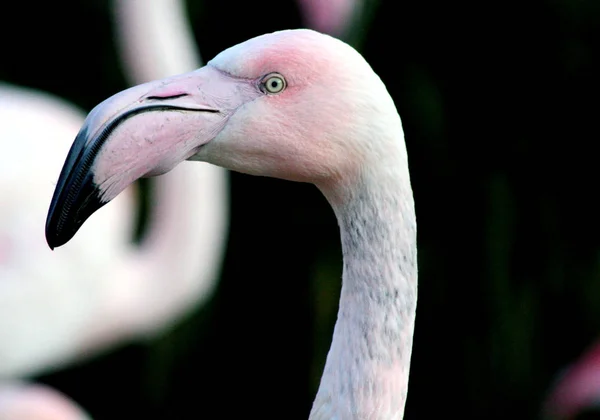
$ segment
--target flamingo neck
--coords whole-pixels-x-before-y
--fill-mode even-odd
[[[118,46],[129,80],[134,84],[138,84],[193,70],[201,66],[202,60],[194,39],[193,31],[186,14],[185,3],[180,0],[154,0],[149,2],[138,0],[125,1],[113,0],[113,7],[115,14],[116,30],[118,34]]]
[[[342,203],[333,204],[340,227],[344,260],[343,279],[338,317],[320,386],[310,416],[311,420],[324,419],[401,420],[403,416],[407,392],[417,294],[416,222],[408,172],[398,173],[398,167],[390,166],[386,172],[361,183],[361,188],[355,188]]]

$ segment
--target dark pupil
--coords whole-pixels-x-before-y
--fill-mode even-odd
[[[271,87],[274,88],[276,88],[278,86],[278,82],[274,80],[271,83]]]

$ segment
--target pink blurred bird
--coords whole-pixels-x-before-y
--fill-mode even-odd
[[[226,239],[227,215],[227,181],[224,169],[206,164],[201,166],[189,164],[156,181],[155,205],[151,213],[149,233],[139,248],[131,243],[134,196],[129,191],[111,208],[101,212],[73,243],[57,254],[48,250],[39,234],[57,173],[83,120],[84,114],[73,106],[48,94],[0,84],[0,142],[4,152],[0,156],[0,187],[1,195],[0,218],[0,378],[21,377],[51,370],[107,349],[127,339],[151,336],[165,330],[186,313],[209,296],[216,282]],[[197,68],[200,64],[180,2],[175,0],[163,0],[150,3],[138,1],[115,2],[117,20],[126,66],[138,84],[144,76],[156,78]],[[149,15],[155,16],[156,22],[149,20]],[[32,254],[37,262],[31,265]],[[190,188],[196,193],[190,197]]]
[[[600,406],[600,342],[596,342],[576,361],[563,372],[557,380],[548,395],[544,403],[543,410],[545,418],[553,420],[571,420],[575,419],[577,415],[590,408],[596,406]]]
[[[332,206],[340,226],[344,263],[339,312],[322,379],[309,419],[315,420],[402,420],[406,401],[417,295],[416,221],[401,119],[384,84],[356,50],[335,38],[309,30],[288,30],[260,36],[225,50],[199,70],[129,88],[102,102],[88,115],[60,175],[47,217],[46,238],[51,249],[67,244],[90,215],[108,203],[138,177],[159,175],[170,171],[185,160],[209,162],[238,172],[312,183],[318,187]]]
[[[31,385],[14,383],[9,385],[0,385],[0,420],[92,420],[82,409],[61,393],[49,387],[41,385]]]
[[[338,37],[344,37],[350,29],[352,23],[354,19],[362,10],[363,4],[363,0],[297,0],[306,26],[315,30]]]
[[[0,83],[0,162],[0,294],[0,380],[12,379],[50,371],[110,348],[128,339],[151,336],[165,330],[187,312],[210,296],[216,282],[226,240],[228,197],[226,171],[211,165],[188,165],[155,182],[155,204],[148,234],[141,247],[135,247],[131,242],[134,195],[129,191],[82,229],[82,234],[59,254],[49,252],[39,232],[44,218],[56,175],[84,118],[83,112],[53,95]],[[133,0],[127,2],[115,1],[116,25],[126,69],[135,83],[197,68],[201,62],[180,0],[156,0],[151,3]],[[0,389],[0,420],[85,419],[85,415],[61,394],[44,387],[6,383]],[[36,263],[31,265],[32,254]]]

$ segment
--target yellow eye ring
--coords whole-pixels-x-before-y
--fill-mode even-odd
[[[262,84],[261,84],[265,93],[273,94],[277,94],[283,91],[286,87],[286,82],[282,75],[276,74],[271,74],[266,76],[263,80]]]

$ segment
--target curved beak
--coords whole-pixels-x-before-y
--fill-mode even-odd
[[[115,197],[134,181],[142,177],[158,175],[167,172],[179,163],[195,154],[204,145],[209,142],[222,130],[230,116],[242,105],[258,97],[260,93],[253,81],[234,78],[210,66],[206,66],[193,72],[136,86],[116,94],[98,105],[89,113],[68,154],[57,183],[46,220],[46,240],[51,249],[67,243],[92,214]]]

